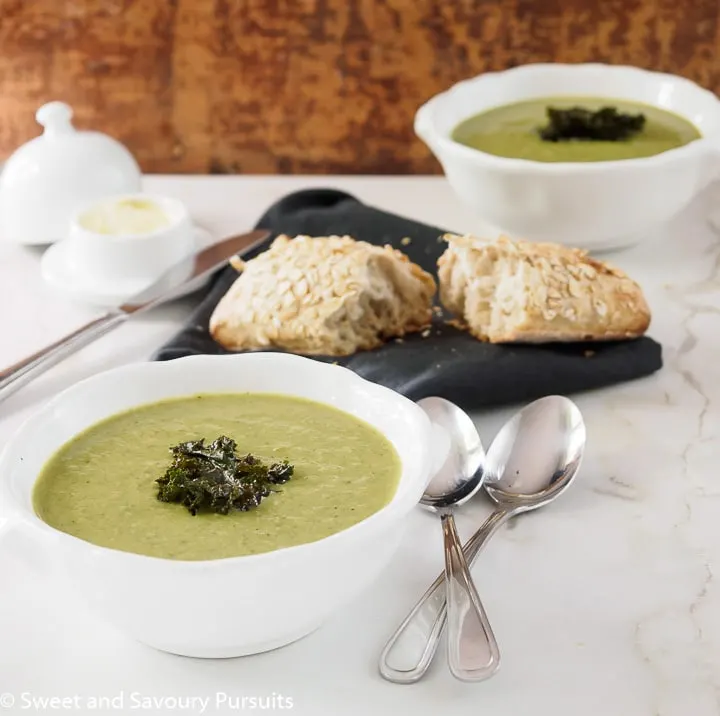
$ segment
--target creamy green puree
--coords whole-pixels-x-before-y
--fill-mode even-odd
[[[396,491],[400,473],[400,460],[392,444],[372,426],[332,407],[287,395],[251,394],[204,394],[145,405],[116,415],[93,426],[64,445],[44,466],[33,492],[34,508],[39,517],[51,526],[92,543],[124,551],[172,559],[201,560],[255,554],[318,540],[350,527],[387,505]],[[169,446],[204,437],[211,440],[221,434],[236,439],[240,453],[252,453],[267,461],[287,459],[296,467],[293,477],[253,510],[225,515],[203,512],[193,517],[182,504],[158,502],[156,481],[170,464]]]
[[[497,107],[473,116],[459,124],[452,133],[452,138],[459,143],[493,155],[544,162],[594,162],[649,157],[689,143],[701,137],[700,132],[691,122],[675,114],[650,105],[617,99],[572,96],[568,97],[551,97],[529,100]],[[591,110],[612,106],[624,113],[643,114],[646,119],[642,132],[625,140],[615,141],[597,141],[576,139],[555,142],[542,140],[536,130],[547,123],[547,106],[562,109],[578,106]]]

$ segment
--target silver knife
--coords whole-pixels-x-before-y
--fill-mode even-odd
[[[193,269],[187,279],[179,285],[165,291],[161,290],[188,262],[187,258],[171,268],[150,286],[117,308],[92,321],[56,342],[0,372],[0,402],[4,399],[64,359],[120,325],[132,316],[145,312],[182,295],[188,290],[188,284],[200,282],[221,268],[234,256],[246,253],[267,239],[271,232],[263,230],[256,230],[251,232],[229,238],[213,245],[195,255]]]

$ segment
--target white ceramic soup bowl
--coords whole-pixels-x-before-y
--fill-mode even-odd
[[[228,657],[253,654],[285,645],[310,633],[374,580],[388,563],[401,540],[404,519],[417,504],[429,477],[430,423],[424,412],[413,402],[388,389],[366,381],[345,368],[286,354],[261,353],[230,356],[195,356],[167,362],[133,364],[96,375],[65,390],[25,423],[0,455],[0,507],[8,517],[9,528],[19,530],[12,542],[27,545],[29,553],[59,566],[83,598],[113,624],[138,641],[167,652],[198,657]],[[390,504],[356,525],[319,541],[256,555],[205,561],[180,561],[143,556],[100,547],[52,528],[35,515],[31,499],[33,485],[46,460],[67,441],[94,423],[125,409],[174,396],[190,395],[200,392],[267,392],[306,397],[328,404],[361,418],[380,430],[396,449],[402,464],[399,486]]]
[[[97,280],[151,282],[192,254],[195,249],[195,235],[189,214],[184,204],[175,198],[140,193],[113,196],[85,205],[76,211],[72,218],[68,236],[64,241],[66,260],[71,263],[75,272],[94,276]],[[167,225],[143,233],[103,233],[87,228],[83,218],[94,210],[114,205],[127,200],[149,201],[166,216]]]
[[[488,73],[461,82],[426,102],[415,116],[415,131],[437,157],[455,194],[491,229],[518,238],[557,242],[594,250],[610,249],[631,245],[651,236],[656,229],[682,210],[701,189],[720,175],[720,102],[714,94],[681,77],[629,67],[595,64],[532,64],[504,71]],[[499,157],[459,144],[450,137],[459,122],[488,109],[528,99],[568,95],[622,98],[656,106],[687,118],[699,129],[703,137],[689,144],[648,158],[588,163],[549,163]]]

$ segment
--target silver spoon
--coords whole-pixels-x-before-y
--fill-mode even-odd
[[[536,509],[553,501],[571,484],[579,469],[586,441],[585,425],[580,411],[572,401],[560,396],[548,396],[532,403],[514,415],[502,428],[491,445],[485,460],[485,491],[496,504],[496,509],[463,547],[467,562],[471,564],[485,544],[506,521],[518,514]],[[443,586],[444,574],[441,574],[422,597],[387,643],[380,657],[380,673],[386,679],[395,683],[415,683],[425,674],[434,656],[447,618]]]
[[[496,670],[499,659],[497,644],[470,573],[457,532],[452,510],[473,496],[482,485],[484,452],[477,430],[468,415],[452,403],[441,398],[431,397],[418,402],[432,422],[438,438],[449,441],[445,462],[430,481],[420,503],[438,512],[441,517],[444,538],[445,576],[443,591],[447,605],[448,637],[448,662],[451,673],[462,681],[477,681],[487,678]]]

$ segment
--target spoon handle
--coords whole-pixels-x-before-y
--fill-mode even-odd
[[[435,655],[446,620],[446,602],[445,575],[443,571],[415,605],[386,644],[381,654],[379,664],[380,673],[385,679],[394,683],[406,684],[418,681],[426,672]],[[497,508],[466,543],[463,548],[467,563],[471,565],[483,547],[495,533],[506,521],[518,512],[513,509]]]
[[[461,681],[482,681],[493,675],[498,668],[500,656],[497,642],[475,586],[461,544],[452,513],[448,512],[441,516],[444,539],[446,598],[447,606],[448,638],[448,662],[451,674]]]

